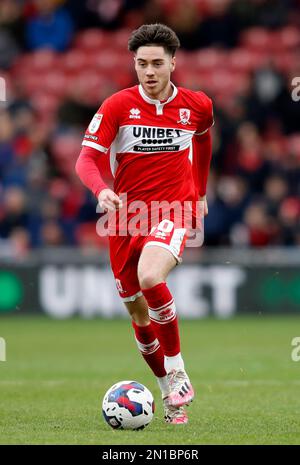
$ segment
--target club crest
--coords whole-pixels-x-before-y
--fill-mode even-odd
[[[191,124],[190,119],[190,113],[191,113],[189,109],[184,108],[180,108],[179,111],[179,121],[177,121],[177,123],[181,123],[185,125],[187,124]]]

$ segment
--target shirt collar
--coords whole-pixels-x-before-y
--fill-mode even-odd
[[[139,84],[139,92],[142,98],[148,103],[156,105],[164,105],[172,101],[176,96],[178,92],[178,90],[176,86],[171,82],[171,85],[173,89],[172,95],[165,101],[164,102],[160,102],[160,100],[154,99],[152,99],[146,95],[144,90],[141,84]]]

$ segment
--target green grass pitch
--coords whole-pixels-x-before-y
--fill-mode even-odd
[[[300,363],[291,360],[291,340],[300,334],[299,317],[240,317],[224,321],[212,319],[180,322],[182,341],[182,350],[188,372],[193,382],[196,393],[195,401],[189,408],[189,424],[177,426],[164,424],[159,390],[155,379],[137,351],[129,320],[85,320],[77,319],[58,321],[45,317],[0,317],[0,336],[6,339],[7,362],[0,362],[0,444],[100,444],[104,445],[123,444],[178,444],[182,445],[219,444],[300,444]],[[102,420],[101,405],[103,394],[113,383],[125,379],[133,379],[143,383],[152,391],[156,402],[156,411],[152,423],[143,431],[114,431]]]

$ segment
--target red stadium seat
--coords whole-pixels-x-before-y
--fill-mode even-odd
[[[28,96],[37,91],[38,90],[42,90],[45,84],[45,80],[49,73],[59,68],[60,56],[51,50],[39,50],[35,52],[22,55],[17,59],[12,68],[12,74],[15,79]]]
[[[290,196],[284,199],[281,204],[280,207],[279,213],[281,218],[288,223],[293,222],[298,222],[300,219],[300,202],[299,198]]]
[[[265,52],[261,53],[250,49],[244,48],[236,48],[231,51],[228,55],[227,63],[232,69],[241,72],[246,72],[250,73],[251,72],[262,65],[265,59]]]
[[[288,137],[288,148],[289,152],[293,154],[298,160],[300,163],[300,132],[296,133],[295,133]]]
[[[59,70],[54,69],[45,74],[43,84],[43,88],[50,93],[54,95],[62,97],[65,95],[66,91],[67,82],[65,73]]]
[[[108,49],[102,50],[95,54],[93,63],[95,67],[100,70],[110,72],[116,70],[120,75],[120,68],[122,72],[125,70],[132,69],[133,63],[132,57],[129,54],[129,52],[119,52],[114,49]]]
[[[26,95],[30,97],[33,93],[34,94],[38,92],[47,93],[59,97],[63,97],[66,92],[66,85],[67,83],[65,74],[62,71],[53,69],[54,70],[48,71],[43,70],[43,72],[37,73],[32,70],[23,73],[19,81],[19,84],[24,91]]]
[[[33,106],[37,112],[39,116],[43,117],[46,115],[51,116],[49,115],[54,116],[57,109],[61,101],[60,98],[58,98],[52,94],[52,95],[47,92],[43,91],[39,91],[31,95],[31,102]]]
[[[25,68],[24,71],[22,75],[18,75],[17,74],[16,79],[19,84],[20,88],[24,91],[25,95],[29,97],[30,96],[35,93],[42,91],[43,85],[43,83],[44,73],[42,73],[38,74],[28,69],[27,69],[25,73]]]
[[[55,68],[59,55],[51,50],[43,49],[31,53],[30,58],[30,63],[32,68],[37,71],[40,70],[47,70]]]
[[[119,88],[112,77],[104,75],[98,71],[98,73],[93,67],[92,69],[86,68],[82,72],[78,74],[68,78],[68,90],[72,90],[72,92],[77,89],[77,94],[80,95],[85,102],[95,106],[99,104],[109,95],[119,90]]]
[[[283,28],[278,32],[278,41],[280,42],[283,49],[298,49],[299,51],[300,43],[300,29],[294,26],[287,26]]]
[[[99,29],[91,28],[83,31],[77,34],[74,41],[73,46],[82,49],[86,51],[91,51],[95,52],[100,51],[111,43],[111,39],[110,35],[111,34]]]
[[[51,141],[51,151],[55,160],[56,164],[60,170],[60,172],[68,178],[73,175],[74,169],[75,164],[78,156],[78,152],[81,146],[82,139],[82,135],[76,132],[70,131],[71,132],[61,133],[54,136]]]
[[[226,67],[227,60],[226,62],[227,56],[226,52],[222,51],[212,48],[207,48],[196,52],[191,53],[189,57],[195,69],[206,71],[219,68],[221,66]]]
[[[274,31],[270,31],[266,29],[255,27],[257,28],[251,28],[245,31],[241,35],[241,44],[245,47],[253,51],[274,52],[276,53],[299,48],[300,44],[300,31],[296,27],[290,26]]]
[[[130,29],[124,28],[111,33],[111,44],[114,48],[114,49],[120,51],[118,52],[126,53],[127,50],[128,52],[128,40],[132,31]]]
[[[90,63],[91,55],[80,49],[72,49],[64,54],[61,58],[60,65],[61,69],[64,69],[66,73],[70,73],[71,74],[76,73],[80,71],[86,67]]]
[[[289,73],[293,68],[295,63],[299,62],[299,55],[297,58],[297,54],[294,52],[287,51],[275,54],[272,58],[278,70],[286,74],[290,74]]]
[[[267,51],[273,49],[276,44],[276,40],[274,44],[274,38],[273,33],[263,28],[257,27],[252,27],[241,33],[241,42],[240,40],[241,45],[251,50],[258,51]]]
[[[193,58],[193,54],[194,53],[185,51],[186,50],[179,49],[176,54],[176,68],[189,68],[192,66]]]

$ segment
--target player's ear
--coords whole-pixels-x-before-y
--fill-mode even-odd
[[[172,73],[175,69],[176,65],[176,58],[174,57],[172,57],[171,64],[171,71]]]

